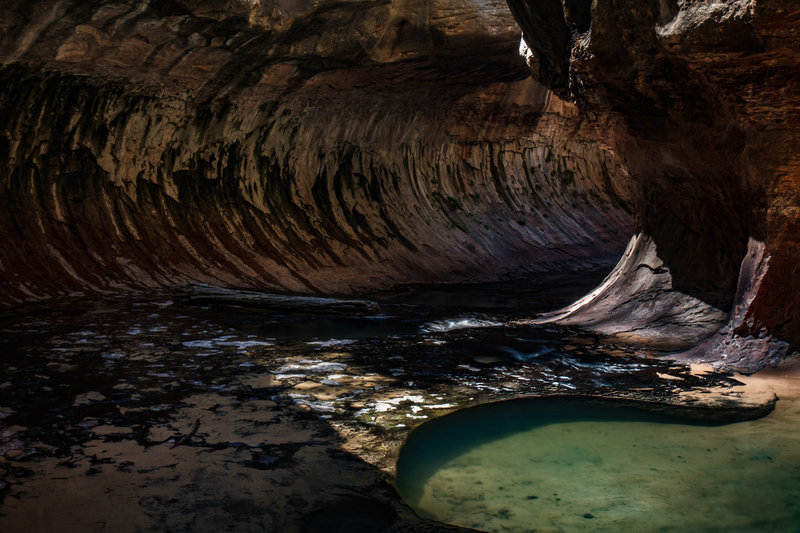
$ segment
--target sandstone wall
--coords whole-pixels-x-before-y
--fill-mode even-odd
[[[667,1],[562,2],[558,0],[508,0],[533,51],[536,74],[562,97],[576,101],[582,113],[603,117],[615,124],[606,137],[630,177],[638,237],[628,254],[641,260],[623,260],[604,288],[557,317],[571,323],[605,323],[604,330],[636,335],[645,340],[669,337],[673,324],[707,318],[720,309],[728,314],[726,327],[686,355],[693,360],[711,361],[723,368],[754,370],[777,361],[800,342],[800,178],[798,157],[800,145],[800,2],[787,0]],[[607,308],[619,309],[623,303],[628,307],[625,324],[602,315]],[[558,43],[542,43],[543,32],[558,29]],[[629,291],[632,282],[646,290]]]
[[[0,302],[11,303],[77,291],[174,285],[191,281],[307,293],[351,293],[411,282],[485,280],[529,271],[596,266],[619,254],[630,233],[629,196],[623,170],[608,146],[595,140],[604,125],[583,119],[574,108],[528,77],[528,68],[517,54],[519,33],[504,2],[127,2],[43,1],[11,2],[0,15],[0,179],[2,210],[0,217]]]

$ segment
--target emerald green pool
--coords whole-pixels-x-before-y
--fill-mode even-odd
[[[397,466],[397,487],[403,497],[419,514],[449,523],[487,531],[509,532],[604,531],[800,531],[800,427],[777,412],[758,420],[725,424],[705,424],[607,402],[538,399],[503,402],[463,410],[424,424],[413,432],[402,449]]]

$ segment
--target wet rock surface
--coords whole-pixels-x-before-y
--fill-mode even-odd
[[[551,279],[479,288],[504,298],[471,308],[463,302],[477,300],[465,287],[408,288],[400,292],[371,295],[383,305],[381,315],[342,317],[183,304],[170,293],[150,293],[140,296],[65,300],[2,312],[2,350],[6,370],[0,388],[2,498],[0,524],[2,530],[217,531],[322,531],[332,522],[350,531],[431,531],[446,527],[419,518],[403,504],[390,484],[398,451],[409,430],[426,419],[467,406],[503,399],[542,395],[611,396],[654,405],[693,406],[714,416],[751,417],[772,408],[768,397],[749,408],[732,388],[738,381],[723,374],[698,374],[664,359],[664,353],[616,346],[569,329],[537,326],[522,322],[516,306],[536,311],[530,293],[541,294],[540,306],[562,305],[598,281],[596,277],[574,278],[568,290]]]

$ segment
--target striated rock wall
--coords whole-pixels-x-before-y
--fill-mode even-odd
[[[708,319],[724,310],[726,324],[709,339],[684,355],[691,360],[710,361],[722,368],[750,371],[775,363],[800,342],[800,160],[800,2],[792,0],[663,1],[565,2],[558,0],[508,0],[533,54],[531,62],[541,80],[563,97],[575,100],[583,113],[610,121],[607,141],[622,162],[630,181],[638,236],[603,288],[552,319],[598,327],[603,331],[659,342],[669,337],[687,346],[697,341],[694,325],[705,324],[704,331],[713,329]],[[605,311],[626,307],[625,320],[608,320]],[[558,28],[558,39],[543,42],[545,32],[554,32]],[[630,290],[633,281],[643,290]]]
[[[689,350],[684,357],[747,371],[775,362],[800,341],[800,167],[799,2],[795,0],[658,1],[512,0],[508,2],[465,0],[242,1],[145,1],[9,0],[0,14],[0,238],[0,302],[11,303],[81,290],[173,285],[190,281],[297,292],[352,293],[408,282],[482,280],[537,270],[594,266],[621,252],[627,236],[635,235],[621,262],[603,286],[563,312],[544,318],[588,327],[627,339]],[[519,57],[517,19],[523,31],[528,65]]]
[[[597,266],[620,252],[630,232],[629,191],[624,169],[608,145],[596,141],[607,124],[585,120],[569,105],[529,78],[527,67],[517,54],[518,32],[504,3],[459,1],[415,2],[194,1],[130,2],[42,0],[35,2],[11,1],[0,15],[0,200],[0,303],[11,303],[75,291],[174,285],[190,281],[297,292],[352,293],[409,282],[481,280],[538,270]]]

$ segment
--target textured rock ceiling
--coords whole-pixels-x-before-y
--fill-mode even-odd
[[[386,287],[400,282],[492,279],[504,274],[602,263],[620,252],[630,231],[630,218],[623,207],[628,192],[613,179],[621,171],[614,155],[597,143],[574,109],[529,78],[527,66],[518,54],[519,35],[505,4],[348,2],[311,4],[40,2],[33,5],[19,2],[3,12],[5,32],[0,154],[4,155],[5,217],[0,229],[11,246],[1,250],[5,300],[12,301],[78,290],[120,286],[159,286],[194,281],[306,292],[349,292]]]
[[[431,1],[102,1],[8,0],[0,13],[0,202],[0,301],[10,303],[79,291],[175,285],[191,281],[296,292],[353,293],[408,282],[487,280],[525,272],[597,266],[629,249],[605,285],[574,306],[547,319],[576,324],[620,337],[683,349],[707,339],[686,357],[713,361],[720,366],[752,370],[781,358],[800,338],[798,123],[798,1],[649,1],[591,2],[587,0]],[[527,62],[518,54],[520,27],[527,43]]]

